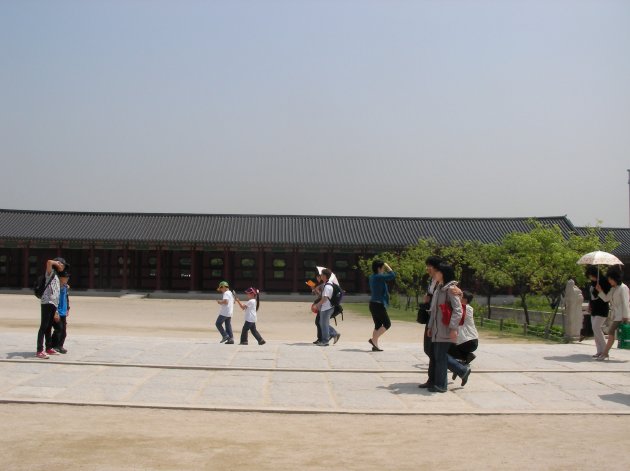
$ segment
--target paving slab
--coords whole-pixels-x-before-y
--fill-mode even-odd
[[[324,348],[307,343],[271,341],[264,345],[223,345],[214,340],[74,335],[68,342],[68,353],[39,361],[29,349],[34,344],[34,335],[17,332],[0,332],[0,402],[67,403],[72,404],[214,410],[246,410],[315,413],[406,414],[630,414],[630,350],[613,349],[610,361],[598,362],[591,358],[592,344],[481,344],[468,385],[462,388],[458,379],[449,382],[449,391],[444,395],[417,388],[426,378],[428,361],[419,344],[391,343],[385,352],[372,352],[367,342],[341,342]]]

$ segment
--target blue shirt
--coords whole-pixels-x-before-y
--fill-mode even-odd
[[[382,303],[386,307],[389,305],[389,293],[387,285],[387,281],[393,280],[396,276],[396,272],[392,271],[387,273],[369,275],[369,285],[371,293],[370,302],[375,302]]]
[[[60,288],[60,292],[59,303],[57,309],[59,315],[64,317],[67,315],[68,307],[68,290],[67,286],[63,286]]]

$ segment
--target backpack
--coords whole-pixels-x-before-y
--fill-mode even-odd
[[[340,305],[343,299],[344,293],[341,289],[337,284],[328,282],[327,285],[332,285],[333,293],[330,299],[331,304],[334,309],[333,313],[331,315],[331,319],[335,319],[335,325],[337,325],[336,317],[341,314],[341,320],[343,320],[343,307]]]
[[[54,278],[57,275],[53,273],[48,282],[46,282],[46,275],[41,275],[37,278],[33,288],[34,295],[39,299],[41,299],[44,293]]]

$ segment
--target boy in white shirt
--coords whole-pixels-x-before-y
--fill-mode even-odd
[[[233,313],[234,297],[230,289],[227,281],[221,281],[216,291],[222,292],[222,299],[217,302],[221,307],[215,324],[222,337],[221,343],[234,344],[233,333],[231,323]],[[224,330],[223,324],[225,324],[225,328]]]

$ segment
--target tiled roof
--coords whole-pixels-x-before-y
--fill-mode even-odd
[[[441,243],[469,240],[492,242],[500,240],[504,235],[514,231],[530,231],[529,218],[392,218],[376,217],[245,215],[64,212],[10,210],[0,210],[0,240],[69,241],[78,242],[192,244],[243,246],[262,246],[388,248],[401,248],[415,243],[422,238],[432,238]],[[558,225],[564,233],[575,231],[574,225],[565,217],[535,218],[545,224]]]
[[[611,252],[619,257],[630,257],[630,228],[606,228],[602,227],[598,228],[600,236],[602,240],[610,233],[614,236],[615,240],[621,244]],[[577,234],[583,235],[587,233],[588,228],[582,227],[576,227]]]

